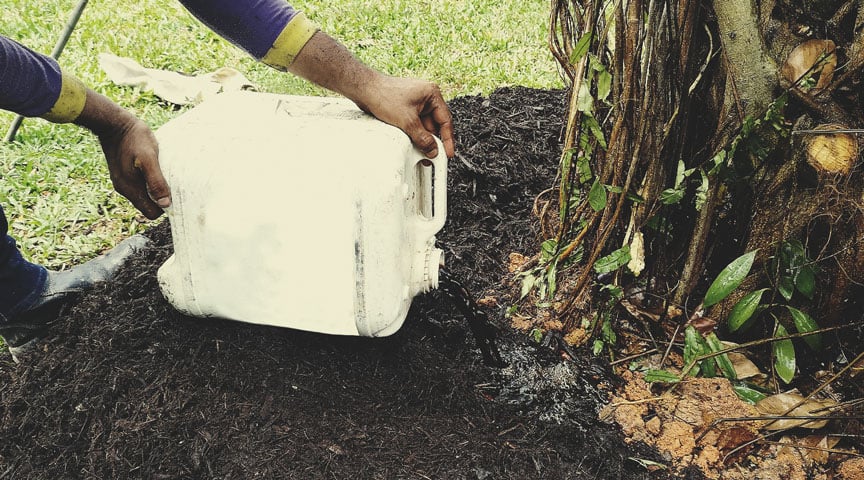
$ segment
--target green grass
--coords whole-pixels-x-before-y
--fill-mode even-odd
[[[304,0],[293,2],[367,64],[389,74],[424,78],[437,82],[448,99],[463,95],[486,94],[501,86],[516,85],[553,89],[563,85],[545,43],[549,2],[506,0]],[[84,261],[129,235],[147,228],[146,220],[121,197],[113,192],[99,146],[90,134],[71,125],[54,125],[38,119],[28,119],[18,134],[16,145],[0,144],[0,201],[9,215],[12,231],[26,256],[49,267],[59,268]],[[193,74],[208,72],[222,66],[236,67],[264,91],[305,95],[328,95],[324,91],[297,78],[264,67],[201,25],[174,0],[107,1],[91,0],[60,60],[65,69],[141,117],[154,129],[181,112],[145,91],[112,85],[98,65],[97,54],[103,52],[130,57],[147,67],[175,70]],[[0,32],[36,50],[50,52],[77,0],[5,0],[0,7]],[[0,111],[0,130],[5,131],[14,116]]]

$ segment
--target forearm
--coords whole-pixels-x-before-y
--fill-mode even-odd
[[[121,133],[141,120],[106,97],[87,88],[85,106],[73,122],[91,131],[100,138]]]
[[[315,84],[340,94],[350,99],[363,109],[367,111],[373,95],[382,93],[377,88],[384,76],[361,62],[355,57],[341,44],[325,33],[319,31],[310,39],[288,69],[292,73],[310,81]]]
[[[363,64],[344,47],[325,33],[318,31],[317,26],[283,0],[180,0],[189,11],[214,31],[263,62],[281,70],[287,70],[316,84],[352,99],[362,107],[369,102],[370,85],[382,76]]]
[[[454,149],[450,112],[436,85],[420,80],[396,78],[379,73],[360,62],[343,46],[323,32],[283,0],[179,0],[195,15],[212,29],[242,48],[264,63],[280,70],[287,70],[318,85],[343,95],[356,103],[360,108],[382,120],[403,130],[417,147],[431,157],[438,153],[433,133],[440,135],[448,155],[453,155]]]
[[[289,67],[289,71],[318,85],[336,92],[354,101],[360,108],[381,120],[402,130],[410,137],[414,145],[430,157],[436,156],[438,152],[437,145],[433,135],[439,135],[449,157],[455,153],[450,112],[437,86],[424,80],[398,78],[383,74],[365,65],[352,55],[346,48],[323,32],[317,32],[306,44]]]

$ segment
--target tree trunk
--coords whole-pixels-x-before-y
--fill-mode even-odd
[[[572,177],[580,158],[589,157],[593,178],[605,185],[609,196],[601,207],[587,185],[563,184],[559,201],[573,208],[546,208],[546,212],[564,211],[571,216],[559,219],[559,252],[586,249],[582,268],[568,273],[558,310],[569,329],[596,303],[588,301],[599,272],[605,272],[599,281],[617,283],[627,290],[643,284],[656,289],[641,308],[662,310],[661,321],[674,321],[674,312],[683,312],[682,319],[691,318],[711,280],[733,259],[752,249],[758,252],[752,271],[739,289],[707,313],[721,323],[741,296],[758,288],[775,288],[781,279],[775,259],[782,244],[795,241],[805,246],[807,265],[818,266],[817,288],[812,299],[804,286],[788,301],[813,312],[829,307],[825,322],[840,318],[850,290],[864,283],[862,197],[859,140],[864,96],[857,87],[864,64],[864,1],[825,1],[798,6],[781,0],[716,0],[707,11],[691,0],[624,0],[590,22],[577,12],[596,11],[592,2],[583,2],[575,14],[573,2],[553,1],[553,9],[561,19],[566,10],[580,27],[553,31],[558,58],[568,62],[574,46],[588,29],[596,33],[588,47],[590,68],[576,70],[573,108],[583,109],[570,116],[571,147],[562,164]],[[599,98],[599,64],[614,74],[611,102]],[[630,265],[645,263],[644,281],[626,270],[620,251],[641,257]],[[609,142],[607,149],[598,147],[597,132],[586,128],[585,116],[596,119]],[[811,38],[819,31],[834,31],[836,38]],[[593,107],[585,108],[585,92],[590,93]],[[848,62],[838,61],[838,52],[848,52]],[[842,31],[841,25],[854,25],[853,32]]]

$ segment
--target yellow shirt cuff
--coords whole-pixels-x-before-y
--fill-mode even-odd
[[[304,13],[299,12],[291,19],[277,38],[271,48],[261,60],[263,63],[282,71],[286,70],[309,40],[319,29],[317,25],[306,17]]]
[[[74,121],[80,114],[84,108],[86,100],[86,87],[81,81],[74,77],[61,71],[61,90],[57,100],[51,109],[41,117],[47,120],[56,123],[66,123]]]

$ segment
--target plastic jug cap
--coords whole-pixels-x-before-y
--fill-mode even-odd
[[[426,260],[426,264],[424,270],[424,284],[422,287],[422,292],[425,293],[432,289],[438,288],[439,282],[439,268],[444,265],[444,252],[440,249],[432,247],[427,253]]]

